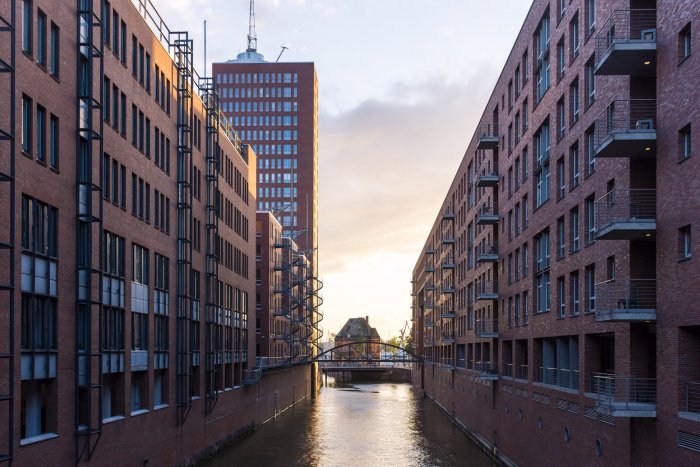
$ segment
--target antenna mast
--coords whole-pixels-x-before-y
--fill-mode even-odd
[[[250,0],[249,26],[249,32],[247,37],[248,43],[247,52],[257,52],[257,38],[255,28],[255,17],[254,6],[255,2],[254,0]]]

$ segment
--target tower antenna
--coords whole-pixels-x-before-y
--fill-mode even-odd
[[[257,52],[257,38],[255,28],[255,10],[254,12],[255,0],[250,0],[249,26],[249,32],[247,37],[248,43],[247,52]]]
[[[278,56],[276,60],[276,62],[279,62],[279,60],[284,52],[284,51],[288,49],[289,48],[283,45],[282,44],[280,54]]]

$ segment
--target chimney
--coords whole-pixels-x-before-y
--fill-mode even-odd
[[[365,318],[368,325],[369,325],[369,318],[367,315]]]

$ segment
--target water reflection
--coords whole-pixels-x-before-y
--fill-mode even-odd
[[[278,465],[321,466],[492,466],[491,461],[428,400],[424,399],[407,384],[380,383],[345,385],[323,388],[317,399],[304,401],[263,426],[252,435],[233,445],[206,463],[207,466],[274,466]]]

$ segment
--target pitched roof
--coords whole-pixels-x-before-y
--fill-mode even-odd
[[[371,327],[366,319],[367,318],[349,318],[341,330],[337,333],[336,338],[342,339],[355,338],[368,338],[381,339],[376,329],[376,328]]]

